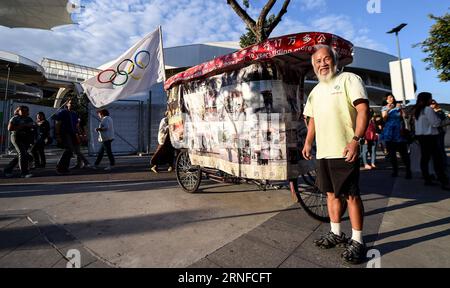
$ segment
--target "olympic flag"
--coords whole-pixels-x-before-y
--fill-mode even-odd
[[[147,35],[122,55],[116,59],[100,67],[106,67],[99,74],[81,83],[89,100],[97,108],[105,106],[117,100],[122,99],[141,92],[148,92],[151,86],[157,83],[165,80],[164,73],[164,67],[161,29],[160,27]]]

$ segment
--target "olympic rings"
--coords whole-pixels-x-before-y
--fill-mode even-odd
[[[120,71],[118,70],[116,75],[119,74],[123,76],[125,76],[125,80],[122,82],[118,84],[114,82],[114,80],[110,82],[114,85],[117,86],[121,86],[127,83],[129,76],[129,74],[128,73],[124,71]]]
[[[134,61],[139,68],[144,69],[149,65],[150,61],[150,55],[149,51],[143,50],[139,51],[135,56]],[[141,61],[137,61],[138,55],[142,54],[140,53],[144,53],[148,55],[148,61],[146,65],[141,65],[142,62]]]
[[[113,69],[108,69],[104,70],[97,75],[97,79],[99,83],[105,84],[108,83],[112,83],[112,80],[113,82],[117,74],[117,72]],[[110,76],[108,81],[102,81],[100,77],[103,74],[108,72],[110,72],[114,73]]]
[[[127,70],[130,70],[126,73],[132,73],[134,70],[135,65],[133,61],[129,59],[125,59],[119,63],[117,67],[117,73],[121,74],[118,72],[121,71],[125,71],[122,69],[120,69],[120,67],[123,63],[128,62],[132,63],[131,64],[130,68]]]
[[[131,74],[129,75],[135,80],[139,80],[143,77],[139,76],[135,76]]]
[[[136,67],[144,71],[150,63],[150,51],[142,50],[135,54],[134,61],[130,59],[125,59],[120,62],[117,66],[115,70],[110,68],[102,71],[97,75],[97,81],[102,84],[110,83],[115,86],[122,86],[128,82],[130,75],[133,80],[139,80],[142,78],[142,74],[135,76],[133,75]],[[119,82],[115,82],[116,78],[123,78],[125,79]],[[142,56],[140,60],[138,57],[142,53],[148,57]],[[129,62],[130,65],[126,71],[125,69]],[[121,66],[125,63],[128,63],[122,68]],[[111,73],[108,79],[108,74],[104,73]],[[119,75],[124,77],[116,77]]]

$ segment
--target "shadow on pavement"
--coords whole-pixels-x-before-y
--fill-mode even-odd
[[[114,238],[123,235],[139,234],[145,232],[152,232],[172,229],[193,223],[219,220],[233,218],[250,216],[274,213],[289,210],[294,210],[297,208],[289,208],[287,209],[275,210],[215,217],[207,217],[211,211],[207,209],[197,209],[174,212],[168,212],[149,215],[138,216],[122,218],[97,220],[93,221],[72,222],[66,223],[62,226],[73,234],[82,231],[82,235],[79,240],[83,242],[90,239],[109,238]],[[0,251],[10,250],[18,246],[15,239],[19,235],[34,235],[36,227],[28,225],[28,226],[19,225],[19,226],[10,225],[0,229]],[[69,241],[73,241],[73,237],[60,238],[56,239],[52,236],[52,232],[55,228],[55,225],[39,225],[39,229],[52,242],[58,242],[58,245],[64,246],[65,242]],[[31,248],[39,243],[29,242],[23,245],[26,248]],[[11,215],[0,215],[0,217],[11,217]]]
[[[396,241],[380,244],[375,247],[377,249],[381,252],[381,255],[386,255],[391,252],[409,247],[419,243],[437,239],[443,237],[448,237],[450,234],[450,228],[427,235],[409,239],[405,240]],[[397,231],[393,231],[396,235],[402,233]],[[430,227],[438,226],[436,225],[431,225]],[[449,223],[447,218],[447,224]],[[417,229],[413,229],[413,231]]]
[[[83,183],[54,184],[50,185],[45,183],[23,186],[19,188],[17,185],[6,186],[2,186],[2,192],[0,192],[0,198],[34,197],[40,196],[53,195],[87,193],[94,193],[111,192],[112,189],[115,192],[136,192],[164,188],[178,188],[177,180],[166,180],[162,181],[154,180],[152,181],[125,181],[115,182]]]

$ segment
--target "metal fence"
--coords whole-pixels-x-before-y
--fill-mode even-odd
[[[49,121],[51,130],[50,135],[54,136],[54,122],[51,117],[58,109],[52,107],[20,102],[9,100],[7,101],[0,101],[0,111],[4,111],[3,110],[3,105],[6,105],[5,110],[5,115],[1,112],[0,119],[1,123],[0,142],[0,154],[8,154],[13,149],[10,144],[10,134],[7,129],[8,122],[12,115],[17,106],[24,105],[29,108],[29,116],[36,122],[36,114],[39,112],[44,112],[48,121]]]
[[[114,154],[124,154],[149,153],[154,151],[157,146],[157,135],[160,121],[162,118],[166,109],[166,105],[158,104],[153,104],[148,102],[133,100],[121,100],[113,103],[107,106],[110,116],[113,120],[115,133],[115,138],[112,144],[112,150]],[[97,109],[90,104],[88,108],[89,116],[88,124],[89,138],[88,151],[90,155],[94,155],[98,150],[100,146],[98,140],[98,133],[94,130],[99,126],[100,120],[96,113]]]
[[[131,100],[122,100],[114,102],[106,107],[109,111],[114,122],[115,134],[115,140],[113,141],[112,148],[114,154],[129,155],[139,153],[150,153],[155,151],[158,144],[157,137],[160,121],[164,116],[166,109],[166,104],[163,102],[165,95],[155,95],[155,103],[152,103],[150,96],[147,101]],[[51,135],[54,136],[54,121],[49,117],[59,109],[51,107],[25,103],[10,101],[0,101],[0,114],[3,109],[2,105],[6,104],[6,115],[0,115],[0,121],[4,119],[0,132],[0,154],[7,154],[14,149],[10,146],[9,133],[6,128],[9,119],[10,119],[15,108],[20,105],[25,105],[29,107],[30,111],[30,117],[34,120],[37,112],[41,111],[45,113],[51,127]],[[90,155],[95,155],[99,149],[98,134],[95,130],[99,124],[99,119],[96,113],[96,108],[89,104],[88,109],[88,151]]]

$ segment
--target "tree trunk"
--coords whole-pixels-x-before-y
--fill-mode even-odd
[[[227,3],[244,22],[247,26],[254,34],[258,43],[262,42],[269,38],[270,35],[274,29],[280,22],[282,17],[287,11],[287,7],[291,0],[285,0],[281,9],[277,16],[275,17],[273,22],[269,24],[267,22],[267,16],[268,14],[275,4],[277,0],[268,0],[266,4],[262,9],[257,21],[251,18],[245,10],[238,4],[236,0],[227,0]]]

